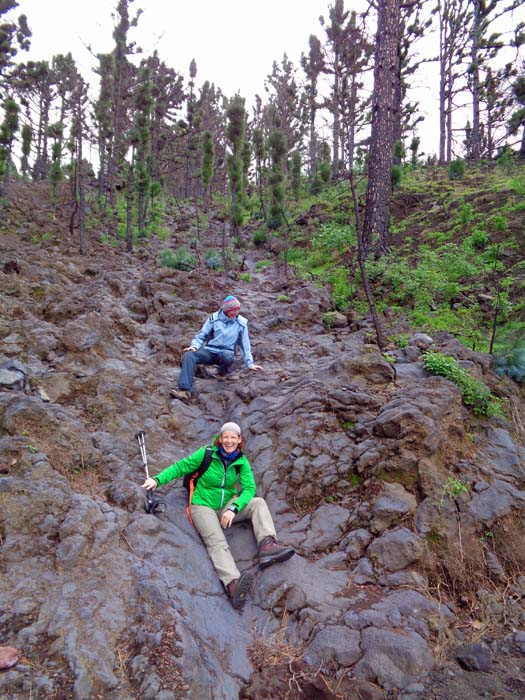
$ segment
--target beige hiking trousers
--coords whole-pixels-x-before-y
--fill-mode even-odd
[[[191,504],[191,514],[193,523],[205,543],[208,553],[221,582],[226,586],[231,581],[240,577],[240,573],[233,558],[223,529],[220,524],[221,516],[235,498],[229,501],[222,510],[215,510],[206,506]],[[242,510],[235,515],[233,524],[250,519],[253,527],[255,538],[258,544],[266,536],[276,536],[273,520],[265,500],[259,497],[253,497]]]

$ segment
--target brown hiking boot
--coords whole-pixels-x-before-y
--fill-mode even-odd
[[[186,404],[191,404],[192,393],[188,390],[178,389],[172,389],[170,392],[170,397],[180,400]]]
[[[226,587],[229,596],[234,609],[240,609],[244,606],[246,599],[252,588],[253,584],[253,578],[251,574],[244,572],[246,573],[241,574],[240,578],[232,580]]]
[[[259,565],[261,568],[265,568],[275,563],[283,562],[292,557],[295,553],[294,548],[279,543],[275,537],[271,536],[267,536],[259,543]]]

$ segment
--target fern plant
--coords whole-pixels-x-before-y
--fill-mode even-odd
[[[423,356],[422,361],[424,368],[432,375],[445,377],[457,385],[461,392],[463,402],[466,406],[470,407],[475,415],[495,416],[501,414],[501,407],[500,402],[490,391],[486,385],[472,378],[456,359],[439,352],[427,351]]]

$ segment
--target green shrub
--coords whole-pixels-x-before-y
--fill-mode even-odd
[[[448,178],[451,180],[460,180],[464,178],[465,172],[465,162],[460,159],[449,162],[448,171]]]
[[[442,376],[456,384],[461,391],[463,402],[466,406],[471,407],[475,415],[495,416],[501,413],[501,407],[497,398],[493,396],[486,385],[472,378],[456,359],[438,352],[428,351],[423,355],[422,362],[424,367],[431,375]]]
[[[217,269],[221,268],[222,264],[222,255],[220,251],[214,250],[208,250],[205,254],[205,262],[206,266],[210,269]]]
[[[164,249],[160,252],[159,259],[160,266],[181,270],[185,270],[187,271],[195,268],[197,262],[196,259],[185,246],[183,246],[175,250],[169,249]]]
[[[462,495],[469,495],[469,484],[463,482],[456,478],[450,476],[442,483],[442,494],[440,502],[443,506],[444,498],[447,497],[453,500]]]
[[[519,383],[525,384],[525,331],[514,333],[508,336],[503,343],[499,344],[494,354],[494,363],[495,371],[500,375],[504,374],[510,377]]]
[[[325,312],[322,316],[323,326],[324,324],[325,328],[330,329],[333,325],[333,324],[335,317],[335,312]]]
[[[403,172],[401,166],[394,164],[391,170],[391,184],[393,189],[398,188],[402,180]]]
[[[498,232],[506,232],[508,229],[508,223],[506,219],[503,215],[497,214],[490,217],[490,225],[493,231]]]
[[[486,231],[480,228],[475,227],[472,232],[465,240],[466,243],[476,250],[481,250],[485,248],[489,242],[489,237]]]
[[[350,300],[355,294],[355,290],[349,283],[348,269],[345,267],[336,267],[328,275],[327,280],[332,286],[332,300],[337,310],[344,311],[348,308]]]
[[[391,336],[390,337],[393,343],[399,348],[404,348],[408,346],[410,338],[410,334],[400,333],[399,334]]]
[[[355,235],[351,226],[334,223],[327,223],[321,225],[320,229],[314,235],[312,241],[312,247],[317,250],[323,250],[343,252],[344,249],[356,244]]]
[[[474,216],[474,211],[473,206],[469,203],[464,203],[460,211],[459,220],[459,224],[465,225],[469,223],[473,220]]]
[[[251,280],[251,273],[249,272],[244,272],[239,274],[239,279],[243,281],[250,282]]]
[[[253,233],[253,243],[256,247],[260,247],[266,244],[268,239],[266,232],[263,230],[259,230]]]

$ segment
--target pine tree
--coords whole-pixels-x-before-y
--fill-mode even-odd
[[[3,183],[0,189],[0,196],[7,198],[9,189],[9,183],[11,164],[11,158],[13,143],[15,135],[19,128],[19,114],[20,108],[13,98],[7,98],[2,105],[4,112],[4,120],[0,125],[0,174],[3,174]]]
[[[525,62],[521,67],[522,72],[515,80],[512,86],[513,97],[517,107],[510,117],[508,126],[510,135],[514,135],[522,128],[522,132],[519,152],[520,158],[525,158]]]
[[[22,143],[21,150],[22,148],[21,169],[23,178],[26,179],[29,171],[29,156],[31,152],[31,148],[33,133],[31,126],[26,123],[22,126],[22,130],[21,134],[22,138]]]
[[[53,74],[47,61],[20,63],[12,70],[11,83],[15,91],[20,97],[21,102],[29,107],[32,113],[36,115],[36,128],[34,136],[35,146],[35,158],[32,170],[33,180],[47,180],[49,161],[48,142],[51,106],[55,95],[53,78]]]
[[[476,163],[482,155],[482,127],[481,112],[483,81],[486,74],[486,63],[495,57],[501,48],[506,45],[501,33],[493,31],[489,36],[488,33],[495,21],[525,4],[525,0],[491,0],[487,2],[483,0],[470,0],[472,11],[472,20],[469,30],[470,54],[470,65],[468,70],[469,86],[472,96],[472,125],[470,159]]]
[[[270,202],[269,213],[267,223],[268,228],[275,230],[279,230],[285,221],[284,212],[284,202],[285,198],[284,179],[284,165],[288,150],[286,137],[277,119],[275,128],[271,133],[268,139],[268,148],[271,166],[269,178],[270,192]]]
[[[375,55],[374,84],[372,102],[372,123],[368,169],[368,178],[363,236],[364,251],[367,255],[373,237],[377,235],[376,253],[379,257],[389,250],[389,207],[394,136],[394,125],[399,104],[396,103],[396,89],[398,69],[399,0],[379,0]]]
[[[192,174],[196,156],[199,146],[197,132],[200,122],[200,116],[197,102],[194,91],[195,83],[195,78],[197,74],[197,67],[195,59],[191,60],[189,69],[190,75],[189,86],[190,90],[187,99],[187,113],[186,164],[185,193],[185,198],[191,197],[191,190]]]
[[[421,18],[424,5],[424,0],[412,0],[406,3],[400,1],[400,7],[398,31],[398,49],[397,72],[394,99],[399,108],[395,111],[393,141],[403,143],[407,133],[413,132],[418,123],[424,120],[424,116],[418,114],[418,104],[408,101],[408,91],[412,77],[424,60],[414,58],[418,40],[424,36],[432,23],[431,17]],[[394,165],[400,165],[401,163],[394,153]]]
[[[245,100],[237,94],[230,101],[227,110],[227,140],[232,152],[228,156],[228,172],[230,187],[231,202],[230,217],[233,233],[236,237],[239,232],[239,227],[242,223],[244,214],[243,207],[243,166],[242,155],[244,144],[245,125],[246,119]]]
[[[267,154],[264,136],[262,128],[257,128],[253,129],[252,136],[253,148],[255,160],[255,180],[263,219],[266,220],[266,205],[264,192],[266,183],[266,167],[265,163]]]
[[[300,147],[302,140],[307,128],[306,107],[299,90],[295,76],[296,69],[285,53],[280,64],[274,61],[271,74],[266,78],[265,87],[269,95],[269,103],[265,113],[267,133],[272,129],[271,123],[275,111],[279,116],[282,130],[290,150]]]
[[[79,250],[82,255],[87,252],[87,243],[85,227],[86,201],[85,191],[86,187],[85,163],[83,156],[83,146],[86,129],[86,112],[88,100],[88,86],[80,75],[77,74],[70,100],[72,119],[70,138],[68,144],[72,156],[71,169],[72,199],[72,206],[69,229],[73,238],[75,219],[78,213],[79,245]]]
[[[212,133],[209,130],[203,133],[202,150],[201,180],[203,193],[204,210],[207,211],[210,203],[210,185],[213,175],[214,153],[214,145]]]
[[[325,63],[320,40],[314,35],[310,35],[309,40],[309,52],[307,57],[302,53],[301,60],[301,65],[305,73],[307,80],[306,87],[307,95],[309,130],[309,148],[308,146],[309,160],[308,167],[311,178],[317,170],[317,163],[316,159],[317,149],[317,134],[315,125],[317,112],[320,106],[318,102],[318,83],[320,75],[325,69]]]
[[[112,108],[113,102],[115,69],[114,62],[114,54],[98,54],[99,67],[94,71],[100,76],[100,89],[99,96],[94,105],[94,113],[97,132],[99,160],[98,190],[100,199],[108,196],[109,180],[109,165],[112,148],[113,132],[113,117]]]
[[[469,22],[471,17],[468,6],[470,0],[439,0],[434,11],[438,18],[439,44],[439,164],[451,162],[453,155],[453,124],[454,100],[458,92],[462,89],[463,71],[461,67],[467,50],[465,39],[465,27]]]
[[[51,186],[52,201],[55,209],[56,207],[56,197],[58,184],[64,179],[64,175],[61,164],[62,156],[62,147],[64,128],[62,123],[58,121],[58,123],[50,125],[48,132],[53,141],[51,149],[51,162],[49,172],[49,179]]]
[[[301,181],[301,168],[302,170],[301,156],[299,152],[295,151],[292,156],[292,160],[290,172],[291,178],[291,188],[295,199],[298,200],[300,195]]]
[[[129,139],[130,135],[132,103],[132,86],[135,70],[133,66],[128,59],[128,55],[132,54],[135,48],[134,44],[128,41],[128,33],[132,27],[136,26],[141,13],[140,9],[134,17],[130,18],[129,9],[134,0],[119,0],[116,8],[117,20],[113,33],[115,44],[113,51],[113,74],[111,82],[112,91],[111,98],[111,137],[108,152],[107,188],[112,216],[109,223],[109,232],[116,236],[117,226],[117,213],[115,207],[115,190],[116,180],[124,167],[125,156],[129,148],[130,143]]]
[[[150,137],[151,115],[153,107],[151,75],[151,70],[146,62],[142,62],[138,74],[137,88],[134,97],[134,128],[132,138],[132,144],[134,148],[134,166],[135,170],[134,183],[137,192],[138,226],[138,237],[146,237],[146,211],[148,200],[147,196],[151,181],[148,165],[151,153],[150,148]],[[132,242],[128,241],[128,249]]]
[[[5,19],[1,21],[3,15],[16,8],[20,4],[15,0],[1,0],[0,5],[0,97],[2,96],[9,81],[9,70],[13,65],[13,60],[17,53],[18,49],[25,50],[29,50],[31,33],[27,23],[27,18],[25,14],[19,16],[17,22]]]
[[[341,90],[341,102],[340,111],[342,159],[350,173],[354,167],[356,141],[358,132],[367,123],[370,99],[364,91],[364,82],[366,73],[371,69],[371,59],[373,55],[373,43],[369,40],[365,28],[359,25],[357,21],[357,14],[352,12],[345,31],[347,39],[343,45],[342,61],[343,67]]]
[[[332,138],[333,149],[332,160],[332,177],[335,182],[338,176],[341,162],[341,145],[340,141],[341,127],[340,119],[343,66],[343,54],[344,46],[347,41],[347,26],[348,12],[344,8],[344,0],[335,0],[335,4],[329,7],[329,17],[330,23],[325,23],[324,17],[320,18],[321,24],[325,27],[330,49],[329,69],[324,69],[333,76],[332,91],[327,105],[333,117]]]

